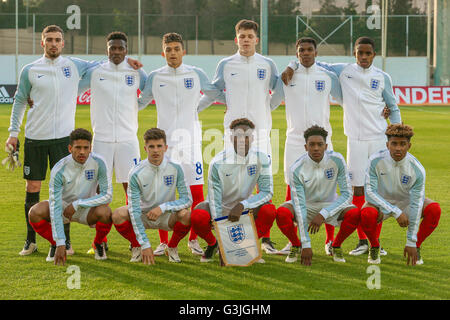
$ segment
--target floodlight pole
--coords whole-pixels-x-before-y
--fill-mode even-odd
[[[261,43],[261,51],[262,55],[267,55],[268,53],[268,0],[261,0],[260,5],[261,9],[260,11],[261,33],[260,37]]]
[[[142,52],[141,51],[141,39],[142,35],[141,26],[141,0],[138,0],[138,56],[140,61],[142,60],[141,57]]]
[[[15,54],[16,80],[17,85],[19,80],[18,62],[19,44],[18,40],[19,36],[18,29],[18,0],[15,0],[15,20],[16,26],[15,30],[16,34],[15,45]]]

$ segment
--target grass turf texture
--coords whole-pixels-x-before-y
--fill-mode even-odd
[[[179,243],[180,264],[169,263],[166,256],[156,257],[156,266],[129,263],[130,255],[127,241],[118,234],[114,227],[108,237],[110,250],[106,261],[95,261],[93,255],[86,255],[96,231],[76,222],[71,225],[71,237],[75,255],[68,257],[65,267],[56,266],[45,261],[49,247],[49,243],[37,234],[38,252],[28,257],[18,256],[26,236],[24,216],[25,184],[21,168],[12,173],[4,169],[0,169],[0,217],[3,225],[0,234],[0,299],[251,299],[450,299],[450,254],[446,240],[450,224],[449,212],[450,176],[449,164],[450,118],[450,107],[401,107],[403,121],[415,128],[411,151],[427,169],[426,196],[439,202],[443,211],[438,229],[422,244],[422,254],[425,265],[413,267],[407,266],[403,254],[407,229],[401,229],[393,218],[384,222],[381,237],[382,244],[389,254],[383,257],[380,267],[381,286],[379,290],[369,290],[366,283],[371,274],[367,273],[367,255],[354,257],[347,254],[357,243],[356,231],[343,243],[346,264],[335,263],[324,252],[325,233],[323,226],[319,233],[312,236],[313,265],[309,267],[284,262],[285,256],[262,255],[267,264],[256,264],[247,268],[221,268],[216,257],[215,263],[200,263],[199,258],[188,251],[186,238]],[[286,123],[284,107],[280,107],[272,113],[274,128],[278,128],[280,138],[279,149],[280,169],[274,176],[274,193],[273,202],[277,207],[284,201],[285,189],[282,167]],[[346,156],[346,140],[343,134],[341,108],[333,106],[331,110],[334,149]],[[212,128],[222,129],[224,107],[219,106],[209,108],[200,114],[204,130]],[[139,139],[147,128],[156,126],[156,112],[154,107],[149,107],[139,113]],[[72,290],[67,289],[67,281],[71,274],[67,273],[69,265],[79,266],[81,273],[81,289]],[[6,141],[11,107],[6,105],[0,108],[0,141]],[[76,116],[76,127],[90,128],[89,107],[79,105]],[[114,209],[125,204],[123,188],[114,181],[114,195],[111,207]],[[274,223],[271,234],[279,250],[287,241]],[[146,230],[151,242],[155,248],[159,242],[158,231]],[[41,200],[48,199],[48,174],[41,191]],[[23,144],[23,128],[19,138]],[[141,156],[145,154],[141,142]],[[207,162],[205,164],[205,181],[207,172]],[[23,147],[20,154],[23,161]]]

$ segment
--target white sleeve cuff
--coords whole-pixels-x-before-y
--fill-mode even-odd
[[[408,239],[406,243],[407,248],[408,247],[412,247],[416,248],[416,241],[413,241]]]
[[[320,210],[319,214],[320,214],[324,217],[325,221],[329,216],[329,212],[323,208],[323,209]]]
[[[151,248],[151,245],[149,241],[145,242],[142,246],[141,244],[141,248],[142,250],[145,249]]]
[[[311,248],[311,242],[304,242],[300,243],[302,244],[302,249],[305,248]]]
[[[56,246],[60,246],[65,245],[65,239],[60,239],[56,240]]]
[[[19,132],[11,131],[9,135],[10,137],[14,137],[17,138],[19,134]]]
[[[165,203],[162,204],[158,206],[160,207],[160,208],[163,213],[168,210],[167,209],[166,207],[167,207]]]
[[[291,60],[289,64],[288,63],[288,67],[294,70],[294,71],[298,69],[298,61],[294,60]]]

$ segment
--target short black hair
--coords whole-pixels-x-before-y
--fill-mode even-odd
[[[176,42],[180,43],[183,49],[184,49],[183,39],[181,35],[177,33],[173,32],[169,33],[167,33],[163,35],[162,45],[174,42]]]
[[[128,42],[128,38],[126,34],[123,32],[119,31],[115,31],[110,33],[109,33],[106,38],[108,43],[111,40],[116,40],[116,39],[125,41],[126,44]]]
[[[308,138],[312,136],[322,136],[325,142],[328,135],[328,133],[324,128],[317,125],[313,125],[313,126],[309,128],[304,132],[304,138],[306,143],[308,139]]]
[[[375,52],[375,41],[371,38],[366,36],[362,36],[357,39],[355,43],[355,48],[360,44],[370,44]]]
[[[317,48],[317,44],[315,39],[310,37],[302,37],[296,41],[296,50],[300,45],[302,43],[309,43],[313,44],[313,45],[315,49]]]
[[[77,128],[70,133],[69,140],[69,144],[73,146],[73,142],[77,140],[86,140],[92,143],[92,136],[91,132],[83,128]]]

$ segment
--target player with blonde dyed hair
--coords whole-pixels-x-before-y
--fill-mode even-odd
[[[368,259],[368,263],[377,264],[381,263],[380,254],[380,246],[377,235],[377,225],[387,218],[394,217],[402,228],[408,227],[406,244],[404,250],[404,255],[407,259],[407,263],[412,265],[423,264],[420,251],[421,245],[426,238],[433,232],[439,223],[441,208],[437,202],[425,197],[425,169],[417,159],[408,152],[411,147],[411,139],[414,134],[412,127],[402,124],[390,124],[385,131],[388,140],[386,144],[387,148],[371,156],[369,167],[366,173],[365,188],[366,202],[361,211],[361,225],[369,240],[371,245]]]

